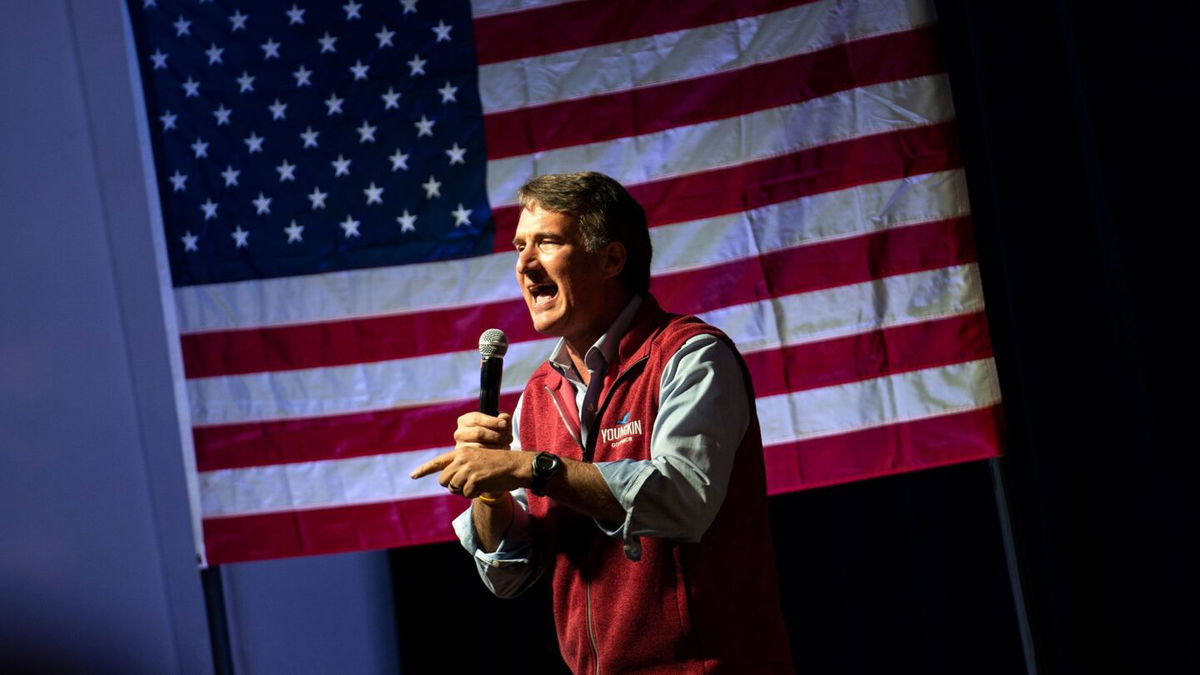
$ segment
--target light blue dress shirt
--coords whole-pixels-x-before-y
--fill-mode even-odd
[[[698,335],[685,342],[664,368],[660,384],[659,409],[650,438],[651,459],[596,462],[598,470],[626,514],[623,523],[596,523],[605,534],[622,539],[628,559],[640,559],[640,537],[655,537],[684,542],[698,542],[723,504],[735,453],[749,424],[749,404],[739,359],[727,342],[710,335]],[[525,489],[513,490],[516,506],[512,522],[497,550],[489,553],[480,549],[474,530],[470,508],[454,520],[454,528],[464,548],[474,556],[483,582],[499,597],[515,597],[537,580],[543,570],[535,558]],[[629,303],[610,328],[585,354],[584,362],[590,373],[590,385],[584,385],[568,355],[565,342],[560,339],[548,361],[573,385],[584,444],[590,442],[603,375],[641,302],[640,296]],[[514,450],[518,450],[522,397],[513,413]]]

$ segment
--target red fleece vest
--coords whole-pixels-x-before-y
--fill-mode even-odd
[[[767,513],[764,466],[759,426],[750,392],[751,423],[736,454],[725,500],[716,518],[699,543],[681,543],[643,537],[640,561],[627,560],[620,540],[605,536],[591,520],[546,497],[528,496],[540,560],[550,561],[555,621],[562,655],[574,672],[767,673],[792,672],[787,636],[778,602],[777,581]],[[585,461],[650,458],[650,438],[657,412],[662,369],[688,338],[707,332],[728,340],[721,332],[696,318],[665,314],[651,297],[646,297],[604,378],[591,449],[580,448],[561,419],[552,399],[574,397],[570,385],[546,363],[534,373],[525,390],[520,426],[521,447]]]

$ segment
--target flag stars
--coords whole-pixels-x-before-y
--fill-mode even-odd
[[[283,229],[288,236],[287,243],[302,242],[302,234],[304,227],[297,224],[295,220],[291,220],[290,225]]]
[[[211,199],[206,199],[205,203],[201,204],[201,208],[204,214],[204,220],[216,219],[218,204],[211,201]]]
[[[409,213],[406,208],[401,215],[397,217],[396,220],[401,226],[401,232],[415,231],[415,221],[417,220],[417,216]]]
[[[378,187],[372,181],[369,187],[363,190],[366,197],[366,205],[377,204],[384,204],[381,195],[384,191],[384,188]]]
[[[379,48],[382,48],[386,46],[393,46],[392,40],[396,32],[390,30],[389,31],[385,24],[375,35],[379,42]]]
[[[433,137],[433,127],[436,121],[428,120],[425,115],[422,115],[421,120],[414,122],[414,125],[417,129],[417,137],[428,136]]]
[[[314,191],[307,196],[311,203],[312,210],[325,209],[325,200],[329,193],[322,192],[318,187],[314,187]]]
[[[275,168],[280,175],[279,182],[291,181],[295,182],[294,172],[296,168],[296,165],[290,164],[285,158],[282,163]]]
[[[410,68],[410,76],[415,76],[419,74],[424,75],[425,73],[424,67],[427,62],[426,60],[420,58],[419,54],[414,54],[413,58],[406,63]]]
[[[344,237],[347,238],[360,236],[358,229],[360,225],[359,221],[354,219],[348,214],[345,220],[338,224],[344,231]]]
[[[253,131],[251,135],[244,140],[248,148],[248,152],[251,154],[262,151],[262,145],[265,137],[260,137]]]
[[[276,98],[272,105],[268,106],[268,107],[272,114],[274,120],[286,119],[286,112],[287,104],[280,102],[278,98]]]
[[[330,163],[333,165],[335,172],[335,176],[349,175],[349,167],[351,163],[351,160],[345,159],[340,153],[338,158]]]
[[[160,50],[156,50],[150,57],[153,62],[153,70],[164,69],[166,68],[166,63],[168,55]]]
[[[185,91],[185,98],[198,97],[198,92],[199,82],[194,81],[189,75],[189,78],[181,85]]]
[[[231,165],[227,165],[227,169],[220,174],[224,180],[226,187],[238,185],[238,177],[240,174],[240,170],[235,170]]]
[[[235,240],[235,247],[238,248],[248,247],[248,241],[249,231],[243,230],[239,224],[236,228],[235,231],[231,233],[231,237]]]
[[[269,37],[267,42],[260,45],[264,52],[264,60],[268,60],[272,58],[280,59],[279,50],[281,43],[274,41],[273,37]]]
[[[353,74],[355,81],[367,79],[367,73],[370,67],[371,66],[362,64],[361,59],[356,60],[355,65],[349,68]]]
[[[306,131],[300,134],[303,141],[303,148],[318,147],[317,138],[320,132],[312,130],[311,126],[307,126]]]
[[[268,215],[270,212],[270,206],[272,199],[267,197],[260,191],[258,197],[251,201],[255,207],[257,215]]]
[[[461,164],[465,164],[465,155],[466,149],[460,148],[456,142],[455,142],[452,147],[446,150],[445,151],[449,158],[450,165]]]
[[[403,14],[414,13],[416,12],[416,7],[418,0],[401,0],[401,4],[403,5]]]
[[[216,119],[216,124],[219,126],[230,124],[230,116],[232,111],[221,104],[213,113]]]
[[[438,25],[431,28],[435,33],[436,37],[436,42],[446,41],[450,41],[450,33],[452,26],[446,24],[440,19]]]
[[[287,243],[302,242],[302,234],[304,227],[297,224],[295,220],[292,220],[289,226],[283,229],[288,236]]]
[[[335,114],[342,114],[342,104],[344,100],[331,93],[330,97],[323,102],[327,107],[327,116],[331,116]]]
[[[306,10],[299,7],[294,3],[291,9],[287,10],[286,13],[289,18],[289,25],[302,24],[304,23],[303,16]]]
[[[466,210],[460,202],[457,209],[451,212],[455,219],[455,228],[471,224],[469,218],[472,212],[471,208]]]
[[[163,131],[174,129],[177,115],[173,114],[168,110],[163,114],[159,118],[163,125]]]
[[[446,81],[445,85],[436,91],[442,96],[442,103],[456,102],[456,92],[458,91],[458,87],[452,86],[450,82]]]
[[[211,43],[210,48],[204,51],[208,58],[210,66],[216,63],[222,63],[222,56],[224,49],[217,47],[215,43]]]
[[[190,146],[194,152],[195,158],[198,159],[203,157],[207,157],[207,149],[209,144],[198,138],[191,146]]]
[[[360,136],[360,143],[372,142],[376,141],[374,135],[377,127],[369,125],[365,119],[361,126],[356,130]]]
[[[192,234],[189,229],[180,239],[185,248],[185,252],[192,251],[198,251],[197,242],[199,237]]]
[[[422,187],[426,190],[426,199],[431,199],[435,197],[440,197],[440,188],[442,183],[436,180],[432,174],[426,183],[422,183]]]
[[[173,186],[173,191],[177,192],[185,190],[185,186],[188,176],[183,174],[176,170],[173,175],[169,177],[169,179]]]
[[[360,11],[362,4],[352,0],[341,7],[346,13],[346,20],[351,20],[357,18],[361,19]]]
[[[190,35],[190,28],[191,22],[180,16],[173,24],[176,30],[176,36],[180,37],[184,35]]]
[[[235,32],[239,30],[245,30],[245,26],[248,15],[241,14],[240,10],[235,10],[235,13],[229,17],[231,24],[231,32]]]
[[[307,69],[303,64],[302,66],[292,74],[296,81],[296,87],[311,86],[310,78],[312,74],[312,71]]]
[[[318,41],[321,45],[320,53],[332,52],[331,53],[336,52],[335,44],[338,38],[330,35],[327,30],[323,37],[318,39]]]
[[[407,160],[409,159],[409,155],[404,153],[398,148],[393,155],[388,158],[392,163],[392,171],[395,171],[399,169],[408,169]]]
[[[237,78],[237,82],[239,83],[239,93],[252,92],[254,91],[253,84],[255,77],[250,75],[247,71],[243,71],[242,77]]]

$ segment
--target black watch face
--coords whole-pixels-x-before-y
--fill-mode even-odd
[[[558,463],[557,458],[546,454],[538,454],[535,459],[537,470],[545,472],[552,471]]]

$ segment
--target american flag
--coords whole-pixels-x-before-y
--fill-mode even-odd
[[[936,49],[935,16],[926,0],[678,0],[525,0],[324,2],[130,0],[151,131],[178,324],[202,556],[209,564],[399,546],[452,539],[449,521],[466,503],[409,471],[449,447],[455,418],[475,405],[478,383],[475,343],[483,329],[498,327],[509,335],[501,408],[511,410],[525,381],[555,343],[533,331],[513,276],[516,188],[533,175],[594,169],[618,178],[647,209],[654,243],[653,292],[670,311],[698,314],[733,337],[753,373],[771,491],[782,492],[997,456],[1000,397],[985,317],[948,83]]]

